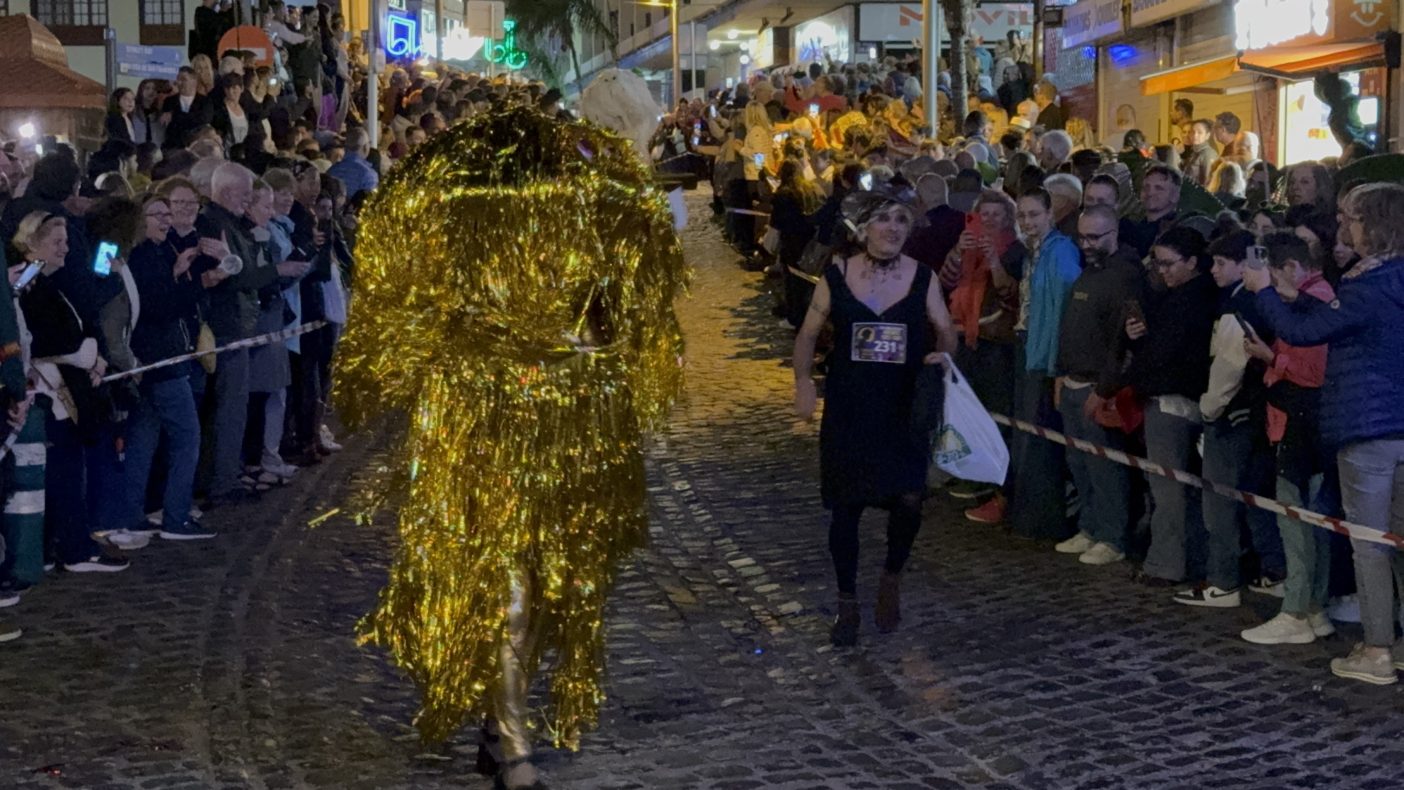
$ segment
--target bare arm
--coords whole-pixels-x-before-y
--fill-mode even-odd
[[[943,296],[939,281],[933,278],[926,296],[926,312],[931,325],[937,334],[936,350],[939,352],[952,353],[957,349],[957,336]]]
[[[830,293],[826,280],[822,279],[816,286],[803,323],[796,337],[793,360],[795,380],[795,404],[798,415],[807,420],[812,418],[816,407],[817,395],[812,375],[815,348],[819,334],[828,318],[830,310]]]

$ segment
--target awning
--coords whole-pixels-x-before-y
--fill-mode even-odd
[[[1146,75],[1140,79],[1142,96],[1157,95],[1174,91],[1182,91],[1227,78],[1239,71],[1238,56],[1230,55],[1202,61]]]
[[[1347,68],[1365,68],[1385,65],[1385,52],[1383,42],[1371,41],[1338,42],[1295,47],[1281,47],[1241,54],[1239,63],[1242,69],[1286,79],[1300,79],[1321,73],[1341,70]]]

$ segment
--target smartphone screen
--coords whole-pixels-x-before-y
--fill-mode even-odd
[[[820,106],[816,103],[811,103],[808,109],[810,115],[818,115],[820,110]]]
[[[1135,299],[1128,299],[1125,303],[1125,310],[1128,319],[1133,319],[1143,323],[1145,322],[1144,316],[1139,301]]]
[[[764,153],[758,153],[753,155],[753,161],[756,167],[760,167],[764,165],[765,157]]]
[[[1247,267],[1255,270],[1264,268],[1267,264],[1267,251],[1265,247],[1261,245],[1254,245],[1249,247],[1246,262]]]
[[[700,137],[694,134],[691,138],[691,143],[693,147],[697,147],[700,143]]]
[[[42,270],[44,265],[44,261],[35,261],[26,266],[22,271],[14,286],[16,292],[23,291],[37,276]]]
[[[111,275],[112,260],[117,257],[118,248],[115,243],[103,241],[98,244],[92,265],[94,273],[103,276]]]
[[[873,177],[871,173],[863,173],[859,178],[859,184],[862,189],[866,191],[871,191],[873,184]]]

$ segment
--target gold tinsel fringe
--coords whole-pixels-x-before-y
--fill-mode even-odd
[[[565,124],[525,110],[478,118],[424,145],[384,183],[362,215],[355,300],[338,357],[337,398],[343,413],[354,426],[391,413],[407,418],[407,435],[396,456],[401,543],[377,608],[363,623],[363,639],[387,647],[423,693],[418,726],[426,740],[441,741],[469,719],[489,714],[487,693],[496,679],[514,568],[532,574],[532,609],[540,634],[530,668],[549,650],[554,658],[547,728],[558,745],[576,748],[582,730],[594,725],[603,696],[603,609],[618,561],[646,540],[642,434],[661,419],[681,387],[681,338],[672,305],[686,277],[669,210],[625,140],[587,124]]]

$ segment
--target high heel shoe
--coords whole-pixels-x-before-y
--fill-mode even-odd
[[[831,628],[831,644],[836,647],[852,647],[857,645],[861,621],[858,602],[855,596],[840,596],[838,607],[838,614]]]
[[[492,754],[491,747],[499,742],[499,736],[491,733],[485,725],[480,730],[480,741],[475,764],[475,771],[482,776],[497,776],[501,770],[501,765],[496,757]]]

